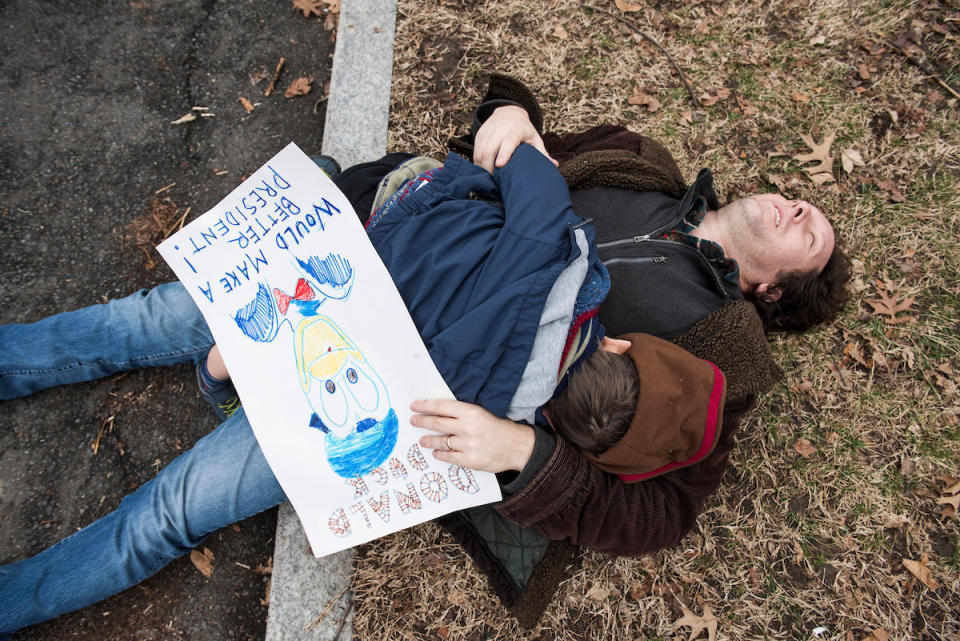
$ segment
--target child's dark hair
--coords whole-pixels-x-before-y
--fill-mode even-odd
[[[589,453],[597,455],[605,451],[622,438],[628,429],[634,416],[639,390],[639,377],[634,362],[628,355],[608,352],[598,348],[581,367],[570,375],[566,388],[546,405],[549,420],[560,436]]]

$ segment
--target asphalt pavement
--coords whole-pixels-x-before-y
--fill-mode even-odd
[[[0,3],[0,318],[0,323],[23,322],[127,294],[174,278],[151,248],[190,207],[187,220],[205,211],[291,140],[308,152],[320,150],[333,43],[321,20],[294,13],[289,3],[139,0],[113,3],[14,0]],[[105,380],[50,389],[25,399],[0,402],[0,562],[7,563],[35,554],[116,507],[119,501],[216,425],[216,418],[197,396],[190,366],[138,371]],[[184,557],[144,583],[101,603],[20,632],[14,639],[110,639],[114,641],[168,639],[263,639],[267,575],[254,571],[273,555],[274,510],[213,534],[204,545],[213,553],[213,574],[207,579]],[[313,77],[312,90],[302,97],[284,98],[285,89],[296,77]],[[274,93],[264,96],[281,57],[285,61]],[[183,124],[170,124],[188,113],[198,117]],[[254,106],[249,114],[239,98]]]

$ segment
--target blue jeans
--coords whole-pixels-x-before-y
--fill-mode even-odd
[[[279,504],[286,498],[263,456],[242,409],[126,498],[115,511],[32,558],[0,567],[0,636],[96,602],[142,581],[194,547],[215,530]],[[32,324],[0,326],[0,399],[15,398],[57,385],[89,380],[133,368],[201,361],[214,342],[199,311],[181,284],[173,283],[108,303],[50,317]]]

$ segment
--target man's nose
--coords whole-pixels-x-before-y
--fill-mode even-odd
[[[790,214],[792,217],[792,222],[797,223],[805,221],[810,215],[810,204],[805,201],[794,201],[789,204],[790,208]]]

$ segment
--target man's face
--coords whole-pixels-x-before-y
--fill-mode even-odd
[[[778,194],[759,194],[734,201],[717,211],[718,219],[727,231],[724,248],[726,254],[739,262],[741,290],[774,300],[780,296],[771,286],[778,281],[778,276],[784,273],[822,271],[834,250],[835,238],[832,226],[819,209],[807,202],[789,200]]]

